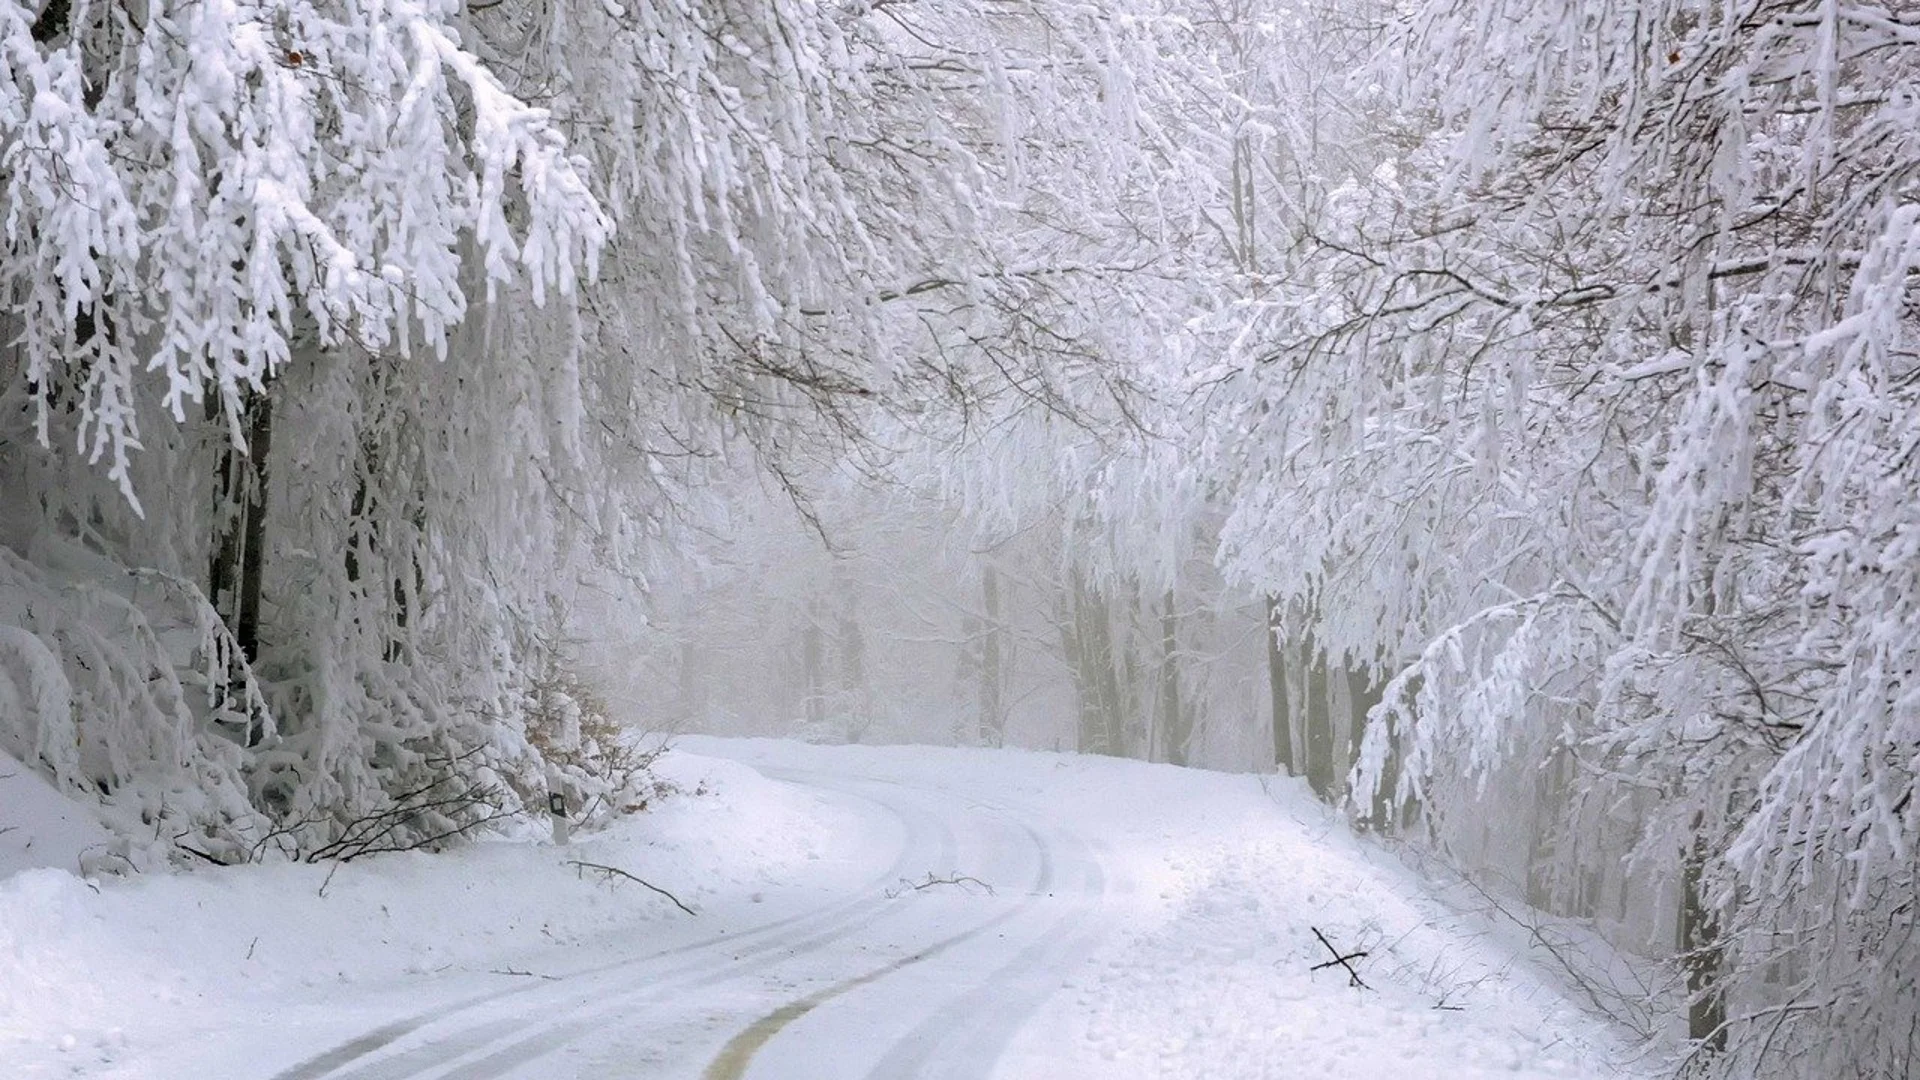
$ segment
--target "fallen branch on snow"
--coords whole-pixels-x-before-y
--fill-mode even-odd
[[[600,872],[609,879],[617,877],[634,882],[666,898],[682,911],[691,916],[698,916],[696,912],[671,893],[624,870],[603,864],[573,860],[569,860],[565,863],[585,871],[589,869]]]
[[[227,867],[233,864],[210,853],[182,843],[176,838],[174,846],[179,850],[216,866]]]
[[[1317,938],[1335,959],[1311,967],[1309,971],[1317,971],[1338,965],[1346,970],[1350,977],[1350,986],[1362,989],[1371,989],[1359,976],[1351,961],[1366,957],[1369,953],[1364,950],[1346,954],[1342,954],[1317,927],[1310,927]]]
[[[921,891],[938,885],[950,885],[965,888],[968,884],[980,887],[988,895],[995,894],[992,886],[974,877],[955,873],[943,878],[935,876],[930,870],[923,881],[916,882],[905,878],[900,879],[900,883],[903,888],[887,890],[884,895],[889,899],[903,895],[908,891]]]

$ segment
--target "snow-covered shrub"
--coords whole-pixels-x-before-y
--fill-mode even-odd
[[[222,862],[242,857],[265,820],[249,800],[247,737],[269,721],[252,675],[221,622],[193,584],[160,572],[117,569],[97,553],[43,535],[34,563],[0,546],[0,749],[39,769],[65,791],[99,802],[106,824],[132,841],[136,867],[186,847]]]
[[[599,692],[568,665],[552,658],[540,667],[526,688],[526,743],[546,769],[544,792],[562,794],[575,826],[600,824],[615,816],[643,811],[663,790],[650,770],[652,763],[668,747],[664,739],[653,739],[618,722]],[[527,791],[530,801],[542,802],[541,791]]]

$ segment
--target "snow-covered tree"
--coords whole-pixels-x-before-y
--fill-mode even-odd
[[[1912,205],[1914,26],[1898,9],[1852,4],[1699,5],[1432,3],[1413,10],[1377,78],[1397,105],[1382,139],[1407,150],[1333,198],[1299,274],[1255,314],[1238,394],[1262,444],[1226,532],[1228,565],[1304,609],[1328,646],[1399,672],[1373,722],[1358,779],[1417,799],[1438,837],[1461,841],[1446,819],[1486,798],[1533,798],[1541,762],[1572,761],[1559,820],[1534,820],[1559,855],[1600,862],[1594,841],[1624,819],[1637,842],[1635,862],[1668,883],[1669,913],[1637,922],[1678,932],[1702,1062],[1728,1075],[1898,1075],[1912,1056],[1913,799],[1912,590],[1898,569],[1912,486]],[[1581,866],[1567,866],[1563,886],[1594,899]]]
[[[448,358],[475,299],[504,288],[567,304],[608,240],[611,224],[548,113],[512,97],[469,50],[438,4],[104,5],[53,0],[37,12],[15,4],[0,13],[0,208],[0,286],[6,297],[6,458],[17,588],[42,597],[10,613],[13,663],[27,663],[36,704],[6,726],[9,739],[40,732],[25,754],[66,783],[105,793],[125,819],[163,822],[146,833],[172,839],[192,830],[217,859],[245,855],[247,837],[226,831],[247,804],[294,817],[318,806],[354,815],[373,797],[334,800],[329,788],[373,771],[412,772],[437,751],[407,744],[430,733],[399,718],[382,734],[326,722],[331,709],[372,720],[339,699],[349,686],[367,692],[370,670],[328,654],[357,636],[376,657],[396,649],[391,630],[428,617],[423,564],[382,568],[372,594],[390,617],[370,620],[335,583],[373,570],[374,550],[344,536],[376,497],[420,535],[445,524],[416,472],[438,447],[390,445],[418,387],[403,373]],[[168,795],[175,773],[203,774],[185,788],[225,793],[208,806]],[[418,560],[413,540],[381,532],[379,556]],[[371,692],[406,718],[423,700],[391,689]],[[134,694],[118,673],[124,666],[148,689]],[[263,670],[290,663],[282,677],[263,684]],[[288,706],[288,694],[314,706],[310,716]],[[314,598],[330,612],[291,611]],[[399,469],[399,491],[378,483]]]

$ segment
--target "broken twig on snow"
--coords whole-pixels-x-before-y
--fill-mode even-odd
[[[1335,959],[1313,966],[1308,970],[1317,971],[1338,965],[1346,970],[1350,977],[1350,986],[1362,989],[1371,989],[1359,976],[1351,961],[1366,957],[1369,952],[1362,950],[1343,955],[1317,927],[1310,927],[1317,938]]]
[[[984,890],[987,895],[995,894],[992,886],[972,876],[953,873],[946,877],[938,877],[930,870],[924,880],[918,882],[904,878],[900,879],[901,888],[887,890],[884,895],[890,899],[903,895],[908,891],[923,891],[934,886],[947,885],[962,887],[973,884]]]
[[[545,974],[511,968],[504,968],[500,969],[489,969],[487,973],[508,976],[532,977],[548,981],[559,981],[559,977]]]
[[[691,916],[698,916],[696,912],[681,901],[672,893],[619,868],[601,864],[576,860],[567,860],[566,865],[574,866],[583,870],[588,869],[598,871],[609,878],[617,877],[634,882],[666,898],[682,911]]]

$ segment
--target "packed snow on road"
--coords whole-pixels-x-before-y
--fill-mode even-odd
[[[29,864],[20,843],[0,884],[0,1062],[7,1077],[233,1078],[233,1080],[404,1080],[404,1078],[1575,1078],[1651,1075],[1657,1067],[1512,922],[1356,835],[1297,782],[1084,756],[928,747],[822,747],[776,740],[684,739],[656,765],[672,790],[646,811],[560,847],[547,839],[484,842],[439,855],[407,852],[326,865],[276,864],[169,874],[77,877],[74,867]],[[47,829],[39,863],[70,859],[97,841],[38,815],[21,830]]]

